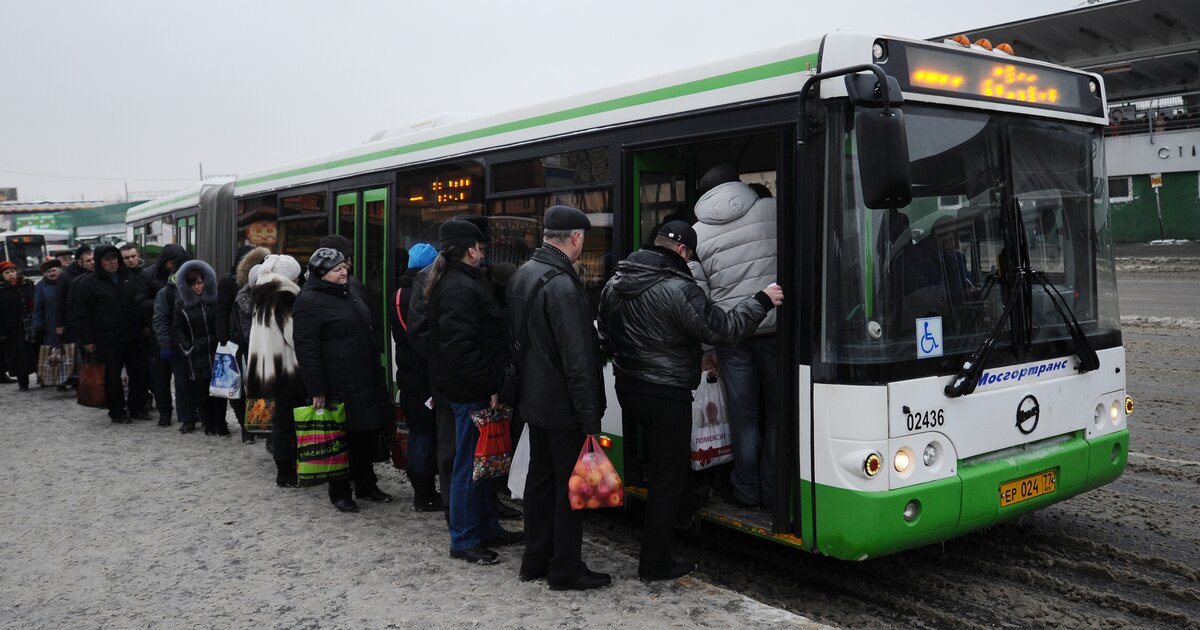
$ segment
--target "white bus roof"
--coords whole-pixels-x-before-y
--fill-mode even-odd
[[[230,177],[205,179],[196,186],[133,206],[127,210],[126,223],[130,223],[167,213],[198,206],[201,192],[205,188],[212,186],[221,186],[235,180]]]
[[[803,40],[781,48],[763,51],[499,114],[491,114],[420,129],[401,135],[384,134],[380,139],[353,148],[239,176],[234,193],[238,197],[316,182],[325,181],[497,147],[564,135],[686,111],[798,92],[804,83],[803,74],[817,67],[820,38]]]

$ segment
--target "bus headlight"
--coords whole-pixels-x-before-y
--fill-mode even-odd
[[[1110,415],[1113,425],[1119,425],[1120,407],[1117,401],[1114,400],[1110,407]]]
[[[903,447],[897,451],[894,457],[894,469],[899,473],[903,474],[909,471],[912,465],[913,455],[908,447]]]
[[[1101,428],[1104,422],[1105,414],[1105,409],[1103,404],[1098,404],[1094,411],[1094,424],[1097,429]]]
[[[930,443],[925,448],[923,452],[923,462],[926,467],[933,466],[937,461],[939,453],[937,447],[934,443]]]
[[[1134,400],[1129,396],[1125,396],[1125,411],[1126,415],[1132,415],[1134,408]]]

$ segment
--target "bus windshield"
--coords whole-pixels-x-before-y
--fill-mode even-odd
[[[44,238],[39,235],[22,235],[22,236],[5,237],[5,244],[7,259],[16,265],[18,271],[24,275],[41,275],[40,266],[46,257],[46,249]]]
[[[901,209],[871,210],[862,206],[851,112],[842,117],[835,160],[830,159],[830,203],[826,222],[822,361],[864,369],[873,381],[952,373],[991,333],[1008,303],[1017,268],[1043,272],[1063,297],[1095,349],[1119,345],[1119,325],[1101,129],[1088,125],[989,112],[959,110],[910,104],[904,108],[913,178],[913,202]],[[1004,364],[1074,354],[1068,330],[1043,287],[1035,283],[1020,309],[1005,323],[988,364]]]

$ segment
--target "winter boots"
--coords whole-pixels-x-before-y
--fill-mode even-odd
[[[414,489],[414,497],[413,501],[414,509],[418,512],[429,512],[442,511],[444,507],[440,495],[435,488],[434,475],[423,475],[409,474],[409,480]]]
[[[277,468],[276,484],[280,487],[291,488],[299,487],[299,483],[296,468],[295,462],[291,460],[274,460]]]

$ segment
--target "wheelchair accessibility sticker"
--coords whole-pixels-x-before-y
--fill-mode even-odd
[[[917,354],[918,359],[937,357],[943,356],[942,317],[932,317],[916,319]]]

